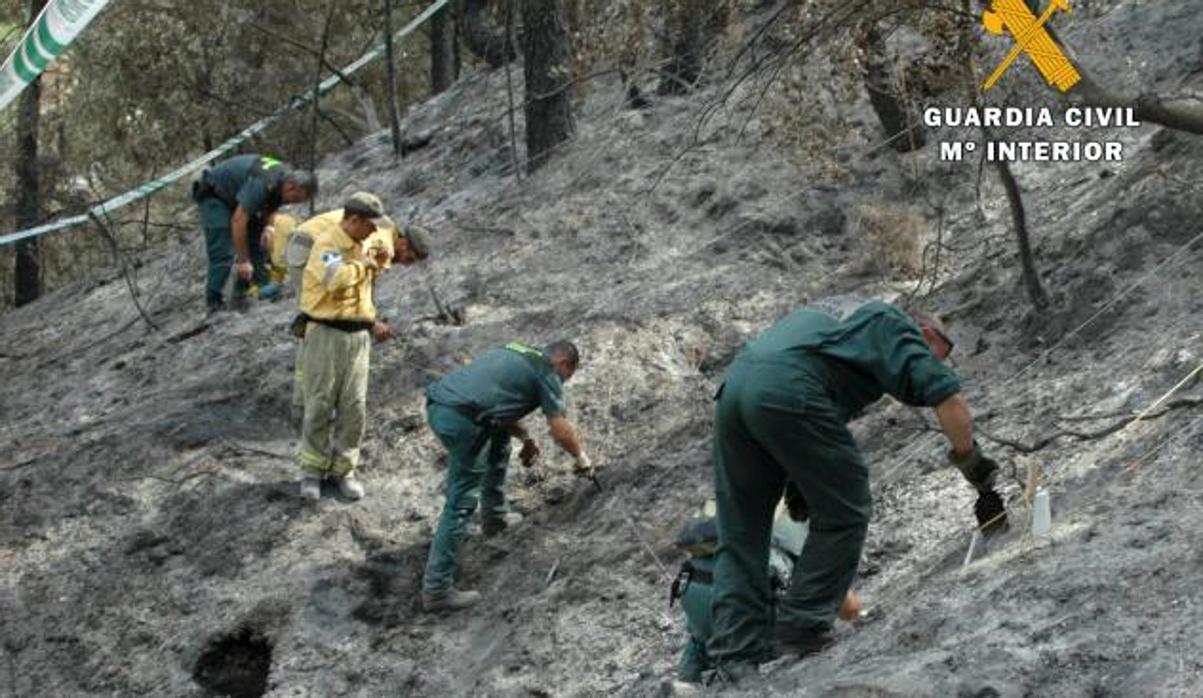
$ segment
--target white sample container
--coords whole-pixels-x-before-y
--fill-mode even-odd
[[[1040,537],[1048,535],[1051,530],[1051,520],[1050,499],[1048,491],[1042,487],[1036,491],[1033,501],[1031,532],[1033,536]]]

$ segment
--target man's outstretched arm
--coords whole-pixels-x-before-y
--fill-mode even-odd
[[[574,457],[574,470],[579,474],[590,476],[593,472],[593,466],[588,456],[585,452],[579,434],[569,421],[564,416],[549,416],[547,420],[551,437],[558,446]]]
[[[946,398],[935,407],[935,411],[943,432],[952,446],[952,450],[955,455],[967,455],[974,450],[974,443],[972,417],[967,403],[962,394],[958,392]]]

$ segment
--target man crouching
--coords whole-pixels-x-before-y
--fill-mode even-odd
[[[516,341],[482,354],[470,365],[448,374],[427,387],[427,416],[430,427],[449,453],[445,504],[430,549],[423,582],[423,606],[427,611],[456,610],[470,606],[480,600],[479,592],[454,588],[453,581],[467,524],[478,505],[482,504],[483,529],[487,536],[504,530],[511,519],[504,489],[510,454],[510,438],[519,438],[524,444],[518,456],[525,467],[534,464],[540,451],[519,422],[526,415],[540,407],[547,420],[552,439],[575,459],[574,468],[579,475],[592,476],[594,472],[574,427],[566,420],[563,386],[574,374],[580,360],[577,348],[568,341],[557,341],[541,350]]]

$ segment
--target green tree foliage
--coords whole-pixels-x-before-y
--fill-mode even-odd
[[[331,16],[327,63],[344,67],[377,42],[383,25],[379,0],[275,0],[268,2],[203,0],[195,3],[137,0],[110,4],[44,76],[39,140],[44,213],[49,217],[82,211],[87,205],[132,188],[216,146],[262,116],[312,90],[326,16]],[[385,67],[381,61],[356,74],[357,90],[340,88],[323,98],[317,152],[324,155],[366,135],[371,124],[386,123]],[[112,262],[109,250],[96,231],[84,228],[44,237],[42,248],[47,290]],[[183,237],[195,232],[183,185],[153,197],[156,225],[143,229],[143,210],[136,205],[114,216],[123,249],[142,250],[174,232]],[[285,117],[247,147],[307,166],[313,132],[307,108]],[[427,39],[420,31],[398,46],[400,94],[421,100],[427,92],[429,64]],[[24,23],[23,2],[0,1],[0,38],[6,37],[5,56],[21,34],[7,29]],[[0,156],[10,163],[15,154],[15,107],[11,105],[0,114]],[[12,301],[12,249],[0,249],[0,306]],[[426,3],[396,1],[393,22],[398,28],[424,9]],[[0,230],[15,229],[12,194],[0,200]],[[4,192],[14,191],[11,167],[0,172]],[[323,67],[322,79],[332,73]]]

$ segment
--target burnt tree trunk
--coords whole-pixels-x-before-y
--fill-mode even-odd
[[[455,24],[452,19],[452,6],[456,3],[449,3],[430,17],[431,61],[430,75],[432,96],[448,90],[458,77],[458,67],[455,55],[456,51],[456,35]]]
[[[667,64],[662,70],[656,93],[663,95],[685,94],[692,91],[701,78],[706,59],[726,30],[730,13],[729,3],[725,0],[672,0],[666,9],[667,47]]]
[[[572,137],[575,127],[572,109],[572,45],[561,0],[522,0],[522,18],[525,28],[522,37],[526,100],[525,112],[528,170],[532,172],[545,163],[554,148]]]
[[[1084,64],[1070,45],[1066,43],[1054,27],[1047,25],[1046,30],[1074,64],[1082,78],[1065,96],[1086,106],[1112,108],[1132,108],[1138,120],[1197,135],[1203,135],[1203,95],[1196,92],[1172,96],[1151,92],[1132,94],[1118,92],[1099,79]],[[1027,6],[1038,16],[1041,11],[1040,3],[1035,0],[1026,0]]]
[[[17,155],[14,168],[17,182],[15,211],[17,227],[22,229],[38,225],[41,219],[40,183],[38,138],[40,115],[41,80],[39,76],[20,95],[17,129]],[[42,287],[39,242],[37,238],[30,238],[16,243],[15,276],[15,305],[20,306],[34,301],[41,295]],[[30,0],[30,24],[35,21],[48,0]]]
[[[1037,311],[1042,311],[1050,305],[1050,300],[1042,284],[1032,250],[1025,208],[1020,187],[1009,165],[1005,161],[997,160],[993,163],[1002,183],[1008,200],[1020,258],[1023,281],[1030,301]],[[977,82],[972,59],[973,36],[967,23],[961,33],[959,50],[963,63],[967,101],[976,108],[981,106],[980,95],[977,91]],[[983,143],[995,140],[995,136],[989,127],[982,126]],[[970,0],[961,0],[962,13],[971,13]]]
[[[396,59],[394,47],[392,23],[392,10],[393,0],[384,0],[383,4],[384,24],[384,36],[386,60],[386,105],[388,110],[390,130],[394,155],[399,158],[404,156],[400,124],[400,112],[397,93],[398,87],[397,78]]]
[[[451,21],[453,27],[454,39],[453,43],[454,61],[454,73],[457,79],[462,74],[463,66],[463,51],[461,38],[462,34],[461,30],[463,11],[462,0],[456,0],[450,4],[452,12]]]
[[[891,64],[888,58],[885,43],[875,25],[863,28],[861,45],[865,55],[864,83],[873,109],[883,127],[888,141],[895,150],[901,153],[917,150],[925,145],[926,139],[920,121],[900,96],[891,73]]]
[[[1020,188],[1008,164],[1000,160],[995,160],[994,166],[1003,184],[1010,208],[1019,251],[1023,281],[1030,301],[1036,310],[1042,310],[1051,305],[1048,296],[1044,289],[1036,267],[1031,246],[1025,209]],[[986,139],[993,138],[989,132],[985,130]]]
[[[460,34],[466,47],[475,55],[493,68],[497,68],[517,58],[515,47],[508,37],[504,27],[498,25],[490,15],[488,8],[489,0],[463,0],[460,6]],[[514,0],[502,0],[509,3]]]

